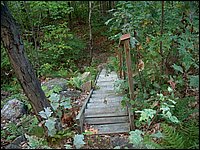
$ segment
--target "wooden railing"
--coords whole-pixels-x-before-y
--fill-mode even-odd
[[[122,68],[123,62],[124,61],[123,58],[123,53],[124,50],[125,52],[125,56],[127,71],[128,80],[129,90],[130,99],[133,100],[134,100],[134,95],[133,91],[134,93],[133,84],[133,79],[132,74],[133,74],[132,70],[132,66],[130,50],[130,39],[131,37],[129,33],[127,34],[122,35],[119,41],[119,48],[122,47],[123,48],[123,51],[121,51],[120,52],[120,48],[119,50],[118,56],[120,61],[119,66],[120,73],[118,74],[120,74],[120,78],[122,78],[122,76],[125,80],[126,76],[126,74],[123,70]],[[134,120],[134,113],[131,109],[131,107],[129,103],[127,102],[126,104],[128,108],[129,117],[130,125],[130,129],[133,130],[135,129]]]
[[[85,117],[84,114],[87,104],[88,103],[90,98],[92,94],[94,89],[92,85],[90,92],[81,108],[80,112],[79,113],[76,117],[76,122],[79,134],[81,134],[83,132],[84,124]],[[94,85],[96,85],[97,80],[101,71],[102,70],[100,70],[97,75],[95,80]]]

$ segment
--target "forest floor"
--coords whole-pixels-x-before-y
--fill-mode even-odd
[[[86,135],[84,136],[84,140],[85,144],[84,145],[81,149],[112,149],[117,146],[124,147],[130,147],[130,145],[128,142],[128,134],[126,133],[124,134],[112,134],[94,135],[96,134],[90,135]],[[112,56],[116,56],[116,54],[114,46],[114,42],[110,40],[109,41],[107,35],[103,35],[100,33],[107,32],[105,27],[99,27],[100,30],[96,30],[93,34],[93,61],[95,61],[97,65],[96,68],[99,64],[106,63],[109,57]],[[82,24],[76,23],[73,28],[73,32],[80,38],[86,40],[84,41],[89,41],[87,33],[88,29],[87,30],[88,26],[84,24]],[[55,145],[54,144],[50,144],[52,147],[63,148],[66,143],[72,145],[73,145],[73,138],[63,138],[60,142]],[[88,93],[84,92],[82,92],[78,98],[74,101],[79,101],[80,104],[78,110],[80,110],[83,103],[86,98]],[[4,148],[12,142],[1,138],[1,148]],[[83,62],[77,62],[79,65],[81,69],[85,66],[89,66],[89,60],[87,60]],[[67,128],[71,128],[71,129],[75,134],[79,134],[74,126],[75,122],[74,122]],[[23,142],[19,145],[22,149],[27,148],[27,142]],[[89,54],[90,52],[89,46],[89,42],[87,42],[87,47],[84,52],[84,53]],[[5,92],[3,99],[10,96],[12,94],[5,91],[2,91]],[[2,123],[5,120],[1,120]],[[2,93],[1,91],[1,95],[2,97]]]

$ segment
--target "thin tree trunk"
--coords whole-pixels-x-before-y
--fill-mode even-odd
[[[72,24],[72,13],[70,11],[69,16],[69,27],[71,30]],[[68,7],[71,7],[71,1],[68,2]]]
[[[39,120],[41,120],[40,116],[38,114],[40,111],[47,107],[51,107],[48,101],[45,96],[44,92],[42,91],[40,83],[35,74],[32,66],[28,59],[26,54],[24,48],[23,42],[20,35],[19,30],[13,17],[10,13],[6,5],[1,4],[1,39],[4,46],[9,57],[10,62],[14,70],[18,80],[21,85],[33,108],[33,109],[37,116]]]
[[[163,48],[162,44],[163,44],[161,40],[160,45],[160,54],[162,58],[161,68],[161,72],[163,75],[164,69],[164,59],[163,52]],[[161,38],[163,34],[163,30],[164,16],[164,1],[162,1],[162,9],[161,22],[161,31],[160,29],[161,36]]]
[[[91,20],[92,6],[92,1],[89,1],[89,36],[90,34],[89,40],[90,54],[90,64],[92,62],[93,52],[93,47],[92,34]]]

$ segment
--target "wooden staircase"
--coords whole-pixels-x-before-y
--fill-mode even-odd
[[[121,106],[122,96],[115,94],[114,89],[114,82],[119,79],[118,78],[116,73],[112,72],[107,74],[106,69],[102,69],[96,81],[96,85],[97,89],[93,90],[94,89],[91,90],[89,95],[77,117],[76,118],[78,126],[79,124],[80,132],[81,132],[85,131],[84,124],[86,124],[90,126],[94,129],[98,131],[97,134],[101,134],[120,133],[126,133],[130,131],[130,125],[128,109]]]

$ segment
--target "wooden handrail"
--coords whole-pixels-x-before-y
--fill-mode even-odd
[[[81,108],[80,112],[79,113],[76,117],[76,123],[78,127],[78,131],[80,135],[83,131],[83,125],[85,118],[84,113],[87,106],[87,104],[92,94],[94,89],[92,85],[92,90],[91,88],[90,92]],[[96,85],[97,80],[101,71],[102,70],[100,70],[97,75],[95,80],[94,85]]]
[[[131,63],[132,65],[130,50],[130,39],[131,37],[129,33],[127,34],[122,35],[119,41],[119,47],[120,47],[124,48],[125,52],[127,72],[129,88],[130,99],[133,100],[134,100],[134,90],[133,86],[132,69]],[[134,120],[134,113],[132,112],[130,104],[126,102],[126,107],[127,105],[128,110],[130,125],[131,130],[134,130],[135,129]],[[122,60],[123,61],[123,54],[121,53],[119,54],[120,60],[120,66],[121,67],[123,63],[122,61],[121,63]],[[122,69],[120,67],[120,72],[120,76],[121,78],[122,71],[121,71]]]

